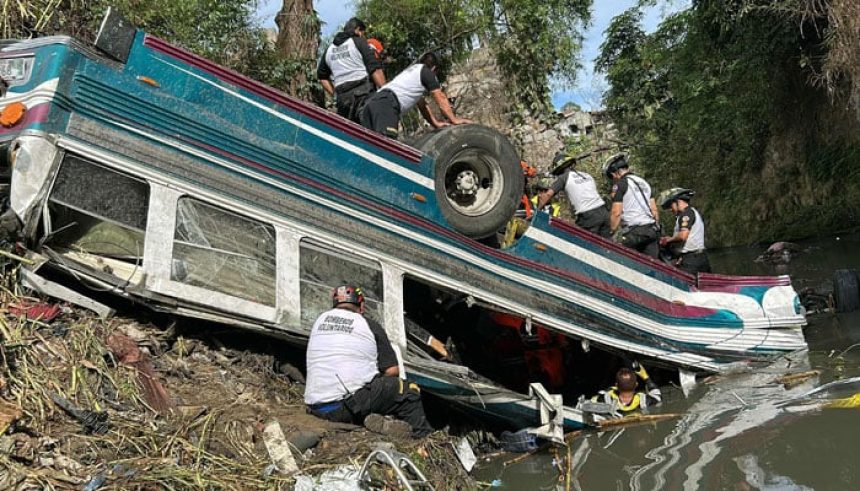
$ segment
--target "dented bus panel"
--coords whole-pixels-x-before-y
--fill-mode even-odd
[[[0,100],[0,111],[17,102],[27,107],[20,120],[0,128],[0,153],[11,168],[10,207],[32,252],[44,258],[44,269],[67,274],[68,281],[94,284],[161,310],[262,331],[302,343],[317,314],[328,308],[330,288],[344,281],[360,283],[368,294],[368,315],[379,320],[402,353],[408,373],[427,390],[453,402],[520,426],[539,423],[543,401],[530,395],[529,384],[537,382],[564,396],[564,424],[570,428],[583,424],[582,414],[570,406],[597,383],[589,374],[599,357],[621,354],[665,367],[696,372],[722,372],[738,365],[807,348],[801,329],[806,320],[788,277],[732,277],[704,274],[694,277],[540,213],[513,247],[502,250],[487,246],[452,227],[444,210],[453,192],[435,159],[413,148],[372,133],[330,113],[294,99],[135,29],[109,32],[121,37],[101,51],[62,36],[0,43],[0,65],[10,87]],[[441,361],[421,343],[426,333],[449,341],[457,355]],[[492,168],[476,192],[491,200],[504,179]]]

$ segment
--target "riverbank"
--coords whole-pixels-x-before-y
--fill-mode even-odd
[[[472,489],[478,486],[457,460],[452,443],[460,439],[440,430],[425,439],[391,439],[356,426],[330,423],[304,413],[302,372],[267,351],[250,350],[231,343],[230,338],[242,338],[232,331],[188,332],[179,324],[138,323],[142,317],[101,319],[88,312],[23,296],[10,281],[0,295],[0,333],[2,340],[0,378],[0,489],[138,489],[153,486],[175,489],[292,489],[299,476],[313,476],[357,466],[380,444],[407,454],[437,489]],[[271,458],[272,431],[277,425],[291,445],[298,472],[281,472]],[[378,472],[373,476],[390,489],[397,488],[393,472]]]

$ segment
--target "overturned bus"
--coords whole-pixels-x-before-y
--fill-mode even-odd
[[[572,406],[579,396],[599,389],[618,355],[688,374],[719,372],[806,348],[802,330],[806,318],[788,277],[732,277],[710,274],[693,276],[538,212],[523,236],[511,247],[499,250],[478,240],[496,232],[513,215],[524,184],[515,149],[496,132],[474,125],[451,127],[423,138],[416,148],[376,135],[335,115],[299,101],[126,25],[121,19],[109,13],[93,47],[63,36],[0,43],[0,74],[9,87],[0,99],[3,166],[11,167],[10,210],[36,263],[25,275],[30,285],[53,293],[84,284],[145,303],[155,309],[265,332],[302,344],[317,314],[329,308],[331,287],[344,281],[362,284],[368,297],[368,315],[378,320],[401,351],[406,370],[428,392],[518,427],[539,424],[541,416],[560,418],[568,428],[583,425],[583,414]],[[428,334],[448,342],[449,356],[443,359],[425,343]]]

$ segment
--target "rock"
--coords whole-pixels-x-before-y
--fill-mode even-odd
[[[297,431],[289,435],[288,441],[292,447],[300,453],[310,448],[314,447],[319,443],[321,436],[319,433],[311,431]]]
[[[291,381],[303,384],[306,382],[305,378],[301,371],[293,365],[286,362],[284,362],[279,364],[277,368],[277,372],[287,376]]]

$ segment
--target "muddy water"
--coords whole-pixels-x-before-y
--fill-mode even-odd
[[[860,489],[860,408],[852,409],[829,407],[826,402],[846,398],[860,391],[860,383],[840,386],[801,400],[796,397],[826,383],[860,376],[860,345],[851,347],[860,341],[860,312],[839,315],[821,314],[810,316],[806,334],[810,349],[808,356],[779,360],[770,366],[750,373],[733,374],[698,386],[687,396],[674,387],[663,388],[666,400],[660,412],[682,413],[679,419],[591,434],[575,439],[569,447],[572,463],[570,489],[594,490],[649,489],[803,489],[829,490]],[[734,274],[790,274],[796,288],[829,289],[833,270],[840,268],[860,268],[860,235],[800,242],[806,250],[782,268],[753,262],[764,248],[735,248],[712,252],[711,259],[715,271]],[[542,453],[516,464],[503,466],[510,454],[482,464],[475,477],[506,490],[566,489],[553,453]],[[788,390],[774,380],[783,373],[819,369],[822,375]]]

